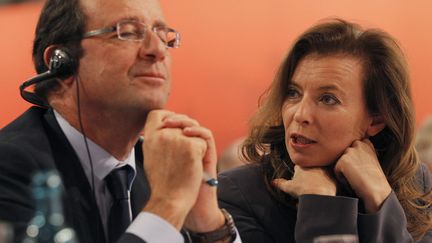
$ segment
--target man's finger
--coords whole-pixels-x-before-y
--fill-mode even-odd
[[[216,162],[217,159],[216,154],[216,147],[212,132],[208,129],[203,127],[198,127],[194,126],[196,127],[188,127],[183,130],[184,135],[187,136],[192,136],[201,138],[205,140],[207,144],[207,150],[204,159],[205,162]],[[211,168],[207,168],[208,164],[209,163],[205,163],[207,164],[204,164],[206,172],[207,170],[209,173]],[[211,176],[215,176],[213,172]],[[213,166],[215,165],[211,165],[209,166]]]
[[[144,131],[148,131],[149,130],[153,131],[158,129],[162,127],[164,119],[169,116],[175,114],[174,112],[166,110],[153,110],[147,115],[147,119],[144,127]]]
[[[163,121],[163,127],[166,128],[179,128],[183,129],[183,128],[195,126],[199,126],[199,124],[197,121],[186,116],[182,117],[178,117],[170,116]]]

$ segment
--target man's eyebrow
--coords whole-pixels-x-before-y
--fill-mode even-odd
[[[122,17],[113,21],[108,25],[111,26],[115,26],[118,22],[123,21],[138,21],[140,20],[136,17],[129,16],[127,17]]]
[[[160,20],[156,20],[153,25],[153,26],[162,27],[167,27],[167,25],[164,21]]]
[[[120,21],[134,21],[143,23],[147,25],[149,24],[145,22],[140,19],[139,17],[135,16],[125,16],[127,17],[122,17],[113,22],[112,22],[110,26],[114,26]],[[155,20],[152,26],[163,27],[167,27],[166,23],[164,21],[160,20]]]
[[[127,20],[136,21],[140,21],[138,17],[134,16],[126,16],[128,17],[124,17],[119,20]]]

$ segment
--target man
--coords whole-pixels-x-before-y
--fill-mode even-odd
[[[20,242],[25,233],[26,226],[34,214],[35,206],[32,200],[30,183],[33,173],[42,170],[57,169],[63,182],[65,190],[64,210],[66,222],[76,230],[80,243],[112,242],[184,242],[179,229],[187,229],[186,236],[196,242],[227,242],[240,242],[229,215],[217,205],[215,180],[203,183],[203,176],[216,177],[216,154],[214,140],[211,132],[189,117],[160,109],[164,107],[170,91],[171,83],[170,69],[171,59],[168,48],[177,46],[180,40],[177,32],[167,27],[157,0],[48,0],[43,9],[36,29],[33,56],[38,74],[47,71],[54,72],[55,64],[54,56],[60,51],[67,53],[77,64],[70,75],[59,75],[54,79],[37,84],[34,99],[29,99],[50,108],[33,107],[0,131],[0,219],[13,223],[16,230],[16,242]],[[121,213],[121,219],[111,217],[118,198],[111,188],[110,177],[118,171],[124,175],[129,191],[125,197],[129,213]],[[129,220],[131,215],[133,220],[129,226],[122,221]],[[143,143],[139,142],[141,133],[145,134]]]

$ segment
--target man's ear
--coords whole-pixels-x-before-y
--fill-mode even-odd
[[[371,116],[372,120],[370,125],[369,123],[369,126],[366,131],[367,136],[370,137],[374,136],[384,129],[386,125],[382,116],[381,115]]]
[[[46,67],[50,68],[50,62],[51,58],[54,54],[54,51],[59,48],[61,47],[57,45],[49,45],[44,51],[44,62],[46,66]],[[63,82],[61,83],[70,84],[72,83],[74,79],[73,74],[72,76],[65,79],[62,79]]]
[[[44,51],[44,56],[43,54],[45,66],[49,68],[50,60],[54,52],[58,47],[59,49],[59,46],[57,45],[51,45],[47,47]]]

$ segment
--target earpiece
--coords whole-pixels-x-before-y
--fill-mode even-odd
[[[33,104],[44,107],[48,106],[45,101],[34,93],[24,90],[28,87],[35,84],[55,78],[62,80],[74,75],[77,70],[78,64],[77,60],[70,53],[66,48],[56,48],[53,52],[50,58],[48,66],[49,70],[43,73],[39,74],[32,78],[22,83],[19,88],[20,90],[21,97],[25,100]]]
[[[63,49],[56,49],[54,50],[49,62],[49,72],[50,72],[56,77],[62,79],[69,77],[75,73],[77,67],[76,63],[75,58],[72,57],[66,49],[62,48]]]

